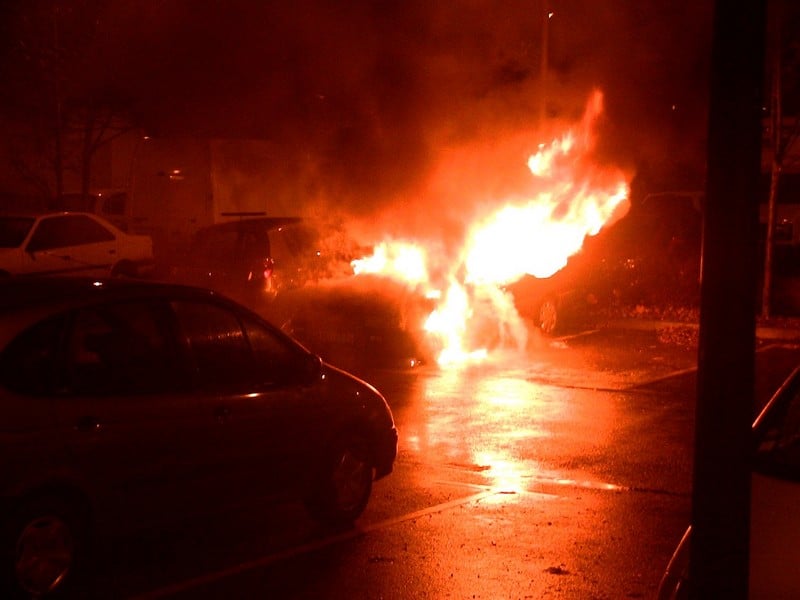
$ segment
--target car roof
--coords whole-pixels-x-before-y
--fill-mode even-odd
[[[288,225],[300,223],[304,220],[299,217],[259,217],[257,218],[249,218],[210,225],[198,230],[197,235],[201,235],[207,232],[217,231],[228,232],[237,232],[254,231],[258,232],[276,229]]]
[[[86,215],[97,218],[96,214],[84,211],[65,211],[53,210],[45,211],[32,209],[30,210],[16,210],[8,212],[0,211],[0,218],[38,218],[55,216],[78,215]]]
[[[100,300],[156,297],[165,295],[196,298],[223,297],[218,293],[200,288],[170,283],[132,279],[73,277],[14,277],[0,281],[0,312],[11,312],[36,306],[66,307],[90,303]]]

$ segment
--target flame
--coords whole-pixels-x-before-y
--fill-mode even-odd
[[[621,183],[614,190],[592,190],[567,181],[552,192],[543,192],[523,206],[506,206],[473,229],[466,261],[468,283],[489,284],[508,284],[527,274],[540,278],[549,277],[566,265],[567,259],[581,249],[586,236],[596,235],[617,209],[618,205],[627,198],[628,191],[627,184]],[[554,217],[563,203],[567,203],[568,211],[559,219]]]
[[[469,350],[465,344],[469,320],[472,316],[472,310],[469,297],[466,288],[457,282],[452,281],[440,305],[429,316],[424,324],[424,330],[436,336],[442,341],[444,346],[437,359],[439,365],[460,364],[466,362],[480,361],[487,357],[486,349]]]
[[[527,332],[504,286],[517,281],[527,274],[540,278],[549,277],[565,266],[569,258],[580,250],[586,237],[596,235],[603,226],[628,211],[629,182],[620,170],[596,165],[591,161],[595,124],[603,109],[602,94],[598,91],[591,95],[581,122],[549,143],[540,145],[526,162],[532,176],[528,193],[502,200],[500,207],[495,199],[467,230],[461,253],[437,282],[431,275],[431,256],[424,241],[394,240],[380,243],[371,256],[352,262],[355,274],[371,273],[393,278],[436,300],[437,304],[422,326],[439,349],[437,360],[441,366],[483,361],[489,356],[487,340],[500,347],[511,345],[521,350],[527,343]]]
[[[384,242],[375,247],[372,256],[354,260],[351,264],[356,275],[363,274],[379,274],[394,278],[414,286],[424,283],[428,280],[426,253],[422,247],[412,242]]]

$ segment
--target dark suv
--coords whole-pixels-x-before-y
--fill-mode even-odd
[[[273,296],[280,291],[301,287],[307,283],[335,276],[341,270],[349,267],[349,257],[345,256],[335,234],[319,224],[295,217],[256,217],[221,223],[200,229],[194,236],[187,250],[172,259],[169,274],[170,280],[217,290],[247,302]]]
[[[187,249],[168,260],[171,264],[169,271],[170,279],[178,282],[210,288],[239,297],[249,294],[271,291],[274,268],[269,232],[287,225],[298,223],[301,219],[252,218],[222,223],[202,228],[195,233]]]

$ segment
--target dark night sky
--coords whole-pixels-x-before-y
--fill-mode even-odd
[[[115,69],[144,84],[145,106],[162,126],[263,136],[302,143],[335,133],[368,147],[381,135],[394,150],[431,136],[468,137],[487,127],[505,126],[509,121],[530,122],[538,111],[541,40],[540,4],[530,0],[451,2],[364,2],[336,3],[311,0],[288,2],[153,0],[133,3],[137,9],[128,11],[115,4],[108,18],[124,39]],[[621,133],[613,143],[624,154],[651,154],[645,147],[676,136],[698,134],[703,125],[711,7],[695,2],[617,0],[612,2],[553,0],[556,13],[550,26],[550,68],[554,109],[566,117],[579,111],[593,86],[604,90],[613,128]]]
[[[527,138],[531,149],[545,139],[537,131],[539,122],[542,0],[431,2],[424,0],[349,1],[165,0],[116,1],[86,0],[104,5],[99,35],[92,46],[89,72],[133,98],[137,113],[152,132],[270,139],[320,175],[330,190],[353,196],[372,194],[388,199],[414,192],[438,162],[443,148],[492,146],[502,155],[503,139]],[[607,112],[601,139],[602,157],[634,170],[702,175],[711,1],[679,0],[549,0],[555,14],[550,22],[548,105],[551,118],[571,120],[579,116],[592,88],[605,92]],[[6,23],[13,41],[16,24]]]

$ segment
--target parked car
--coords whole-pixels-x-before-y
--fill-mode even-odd
[[[703,219],[702,212],[703,192],[690,190],[651,193],[632,205],[628,214],[598,237],[600,252],[611,266],[610,275],[625,302],[631,304],[640,303],[696,306],[699,302],[702,232]]]
[[[127,234],[103,219],[91,213],[75,212],[53,212],[34,214],[0,214],[0,276],[34,275],[139,276],[151,273],[154,267],[152,240],[148,236]]]
[[[349,263],[326,245],[327,241],[318,227],[296,217],[254,217],[212,225],[201,229],[195,234],[187,251],[174,258],[170,271],[170,279],[177,282],[207,287],[232,295],[238,299],[249,300],[263,294],[273,296],[282,290],[292,289],[334,275],[335,266]]]
[[[797,510],[800,500],[800,366],[787,379],[769,401],[753,423],[753,452],[751,489],[749,598],[800,598],[800,577],[793,568],[800,560],[800,517]],[[658,598],[663,600],[687,597],[691,526],[683,536],[668,565],[659,587]]]
[[[300,499],[319,522],[342,524],[354,521],[366,507],[374,481],[391,473],[397,449],[397,433],[390,408],[377,389],[322,360],[250,310],[210,290],[134,279],[28,278],[0,282],[0,400],[4,414],[0,428],[4,446],[0,464],[0,568],[4,589],[39,598],[68,587],[84,567],[90,531],[118,533],[118,528],[164,523],[187,512],[232,505],[248,497],[260,501]]]

